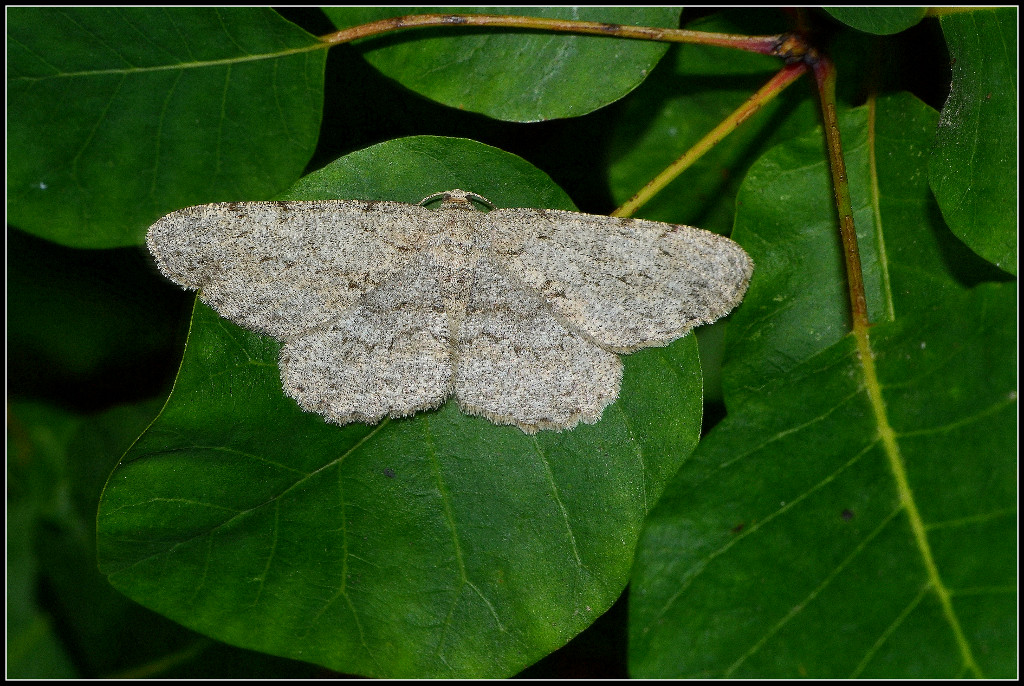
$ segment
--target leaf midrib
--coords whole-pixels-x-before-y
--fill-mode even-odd
[[[896,486],[902,508],[906,512],[915,544],[924,564],[929,587],[933,588],[939,600],[943,614],[951,628],[965,667],[978,677],[983,679],[983,674],[974,657],[969,643],[952,604],[950,592],[942,580],[927,537],[926,527],[915,500],[909,481],[897,434],[888,421],[888,415],[876,369],[868,329],[857,328],[854,332],[864,377],[865,387],[876,423],[883,450]]]
[[[52,79],[93,77],[109,75],[131,75],[154,72],[215,67],[282,58],[297,54],[325,49],[330,46],[324,43],[317,42],[300,48],[294,48],[275,52],[225,58],[213,60],[206,60],[140,67],[102,69],[68,72],[62,72],[41,76],[12,76],[9,82],[36,83]]]
[[[888,420],[888,413],[876,367],[868,328],[854,323],[852,334],[856,343],[863,375],[864,385],[875,420],[882,447],[896,486],[902,509],[906,512],[915,544],[924,565],[929,587],[934,590],[942,608],[942,612],[952,631],[965,668],[971,671],[979,678],[983,677],[951,601],[951,594],[941,578],[927,536],[926,527],[913,495],[896,432]],[[879,208],[881,194],[875,162],[875,149],[877,145],[875,122],[877,112],[871,97],[868,121],[869,130],[868,147],[870,151],[871,203],[874,208]],[[876,236],[884,236],[881,212],[875,210]],[[890,311],[892,307],[890,287],[886,276],[886,294]],[[884,271],[888,270],[887,263],[883,262]]]

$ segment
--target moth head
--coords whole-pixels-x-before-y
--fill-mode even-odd
[[[435,193],[425,198],[417,204],[426,206],[425,205],[438,199],[442,200],[441,209],[463,209],[476,211],[477,209],[473,202],[475,201],[486,206],[491,209],[495,209],[494,204],[484,197],[474,193],[457,189]]]

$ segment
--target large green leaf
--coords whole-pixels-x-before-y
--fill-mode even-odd
[[[668,49],[664,43],[495,27],[473,30],[443,27],[435,29],[418,29],[369,40],[358,45],[365,58],[380,71],[418,93],[449,106],[481,113],[500,120],[525,122],[581,116],[621,98],[638,86]],[[678,28],[680,8],[615,7],[357,8],[326,8],[326,12],[340,29],[390,17],[429,13],[479,13],[542,17],[673,28]]]
[[[1002,324],[1016,310],[1012,286],[979,286],[979,294],[940,313],[909,317],[873,328],[871,339],[888,419],[896,450],[886,445],[867,397],[863,367],[849,338],[780,377],[721,424],[684,468],[649,523],[640,551],[631,599],[632,672],[637,676],[834,677],[903,677],[1012,676],[1015,671],[1015,556],[1014,339]],[[897,478],[894,464],[905,471],[905,484]]]
[[[700,371],[692,337],[627,357],[622,395],[598,424],[563,433],[542,432],[534,436],[461,414],[454,403],[406,419],[336,427],[301,409],[282,393],[277,366],[278,343],[229,324],[205,306],[197,305],[181,370],[165,409],[112,473],[100,504],[98,537],[101,566],[113,585],[134,599],[190,627],[233,644],[310,661],[351,673],[379,676],[509,676],[567,642],[615,602],[626,582],[641,524],[668,480],[696,443],[701,418]],[[499,206],[573,207],[545,175],[515,156],[466,140],[421,137],[395,140],[351,155],[307,178],[285,196],[290,199],[383,198],[414,202],[435,191],[459,187],[484,195]]]
[[[977,253],[1006,271],[1017,274],[1017,129],[1017,8],[975,10],[941,16],[941,23],[950,51],[953,79],[949,98],[944,106],[935,139],[935,148],[928,167],[931,183],[943,216],[953,232]]]
[[[742,243],[757,265],[744,307],[731,317],[731,336],[723,382],[736,401],[755,391],[761,384],[841,340],[849,329],[849,301],[821,129],[771,150],[751,168],[740,190],[734,238]],[[844,113],[840,120],[871,321],[891,319],[903,312],[938,307],[948,298],[965,290],[963,281],[981,260],[957,253],[958,242],[935,217],[935,208],[919,160],[927,154],[937,118],[934,111],[909,96],[901,95],[882,101],[885,116],[878,117],[873,140],[869,135],[867,107]],[[873,145],[881,194],[874,196],[871,190]]]
[[[138,244],[148,224],[173,209],[200,202],[270,197],[295,181],[312,154],[319,132],[325,52],[313,37],[266,8],[21,8],[8,12],[8,220],[23,230],[67,245],[94,248]]]
[[[873,318],[880,323],[869,329],[870,364],[865,364],[852,336],[843,334],[844,279],[830,226],[818,240],[803,225],[812,220],[801,197],[817,194],[826,215],[831,191],[821,160],[821,135],[780,145],[752,167],[739,202],[736,234],[759,262],[753,286],[733,322],[726,400],[730,412],[684,465],[650,519],[639,549],[631,596],[631,668],[635,676],[832,677],[1010,676],[1015,672],[1015,335],[1005,324],[1016,309],[1014,286],[988,284],[969,289],[960,280],[972,255],[950,237],[928,201],[923,162],[936,112],[901,94],[841,118]],[[868,152],[872,150],[879,163],[873,192]]]

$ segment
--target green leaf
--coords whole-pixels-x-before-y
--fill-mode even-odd
[[[978,254],[1009,273],[1017,274],[1017,216],[1017,8],[979,10],[942,15],[940,22],[950,50],[953,80],[949,97],[943,109],[928,170],[933,190],[944,217],[953,232]]]
[[[370,64],[408,88],[437,102],[507,121],[528,122],[585,115],[625,96],[643,81],[667,50],[666,43],[497,27],[476,29],[442,27],[405,31],[356,44]],[[339,29],[391,17],[428,13],[493,14],[543,17],[633,25],[678,28],[680,8],[555,7],[349,8],[324,9]]]
[[[880,35],[888,35],[901,32],[919,23],[925,16],[927,12],[927,7],[826,7],[822,8],[836,19],[854,28],[864,32]]]
[[[757,265],[745,302],[731,317],[723,383],[736,400],[756,392],[759,385],[840,341],[849,329],[849,302],[823,135],[820,129],[773,149],[752,166],[741,187],[733,238],[743,245]],[[869,109],[865,107],[841,114],[840,124],[871,321],[891,320],[904,312],[940,307],[948,298],[963,292],[981,263],[968,254],[951,259],[959,244],[935,218],[935,209],[920,161],[927,154],[937,118],[935,111],[903,93],[881,101],[884,113],[878,117],[873,139],[868,128]],[[879,195],[871,193],[871,176],[877,175]],[[877,171],[872,171],[872,146],[877,164]]]
[[[70,246],[96,248],[138,244],[150,223],[173,209],[201,202],[270,197],[295,181],[312,154],[319,132],[325,52],[314,38],[268,9],[244,8],[13,8],[8,14],[8,220],[27,232]]]
[[[866,365],[853,337],[842,333],[843,276],[829,227],[806,229],[805,195],[818,195],[826,215],[831,189],[813,164],[814,137],[795,140],[772,150],[752,168],[738,202],[737,234],[758,264],[752,287],[732,323],[726,390],[729,413],[684,465],[651,516],[640,545],[630,599],[631,671],[637,677],[711,676],[781,678],[1012,676],[1015,670],[1016,501],[1015,484],[1015,333],[1004,325],[1016,308],[1013,284],[961,285],[971,254],[950,237],[927,201],[923,159],[936,114],[909,96],[898,94],[840,118],[875,324],[868,332],[870,363]],[[874,192],[868,151],[879,161]]]
[[[782,678],[798,676],[915,678],[973,676],[1011,677],[1015,672],[1015,553],[1014,338],[1001,323],[1015,310],[1013,286],[980,286],[977,294],[940,314],[914,315],[873,328],[870,339],[896,450],[888,450],[866,396],[864,373],[852,340],[848,338],[766,386],[759,397],[729,416],[702,445],[670,487],[671,496],[653,514],[641,546],[631,599],[633,675],[644,677],[707,676]],[[893,462],[905,470],[908,489],[894,476]],[[924,529],[915,529],[909,506],[915,506]]]
[[[198,304],[175,389],[158,419],[122,459],[104,491],[98,514],[100,563],[112,584],[135,600],[201,632],[236,645],[310,661],[354,674],[399,677],[509,676],[567,642],[615,602],[626,582],[640,525],[674,471],[697,443],[701,415],[700,370],[692,337],[627,357],[622,395],[598,424],[533,436],[460,413],[455,403],[405,419],[336,427],[301,409],[282,393],[277,365],[278,343],[232,325]],[[567,198],[545,175],[513,155],[464,139],[420,137],[395,140],[350,155],[307,178],[284,197],[291,199],[350,198],[418,200],[432,192],[458,187],[482,194],[499,206],[573,207]]]

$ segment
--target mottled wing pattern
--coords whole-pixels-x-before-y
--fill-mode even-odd
[[[328,323],[297,335],[281,348],[280,365],[284,390],[305,410],[318,413],[338,425],[356,421],[375,423],[386,416],[399,417],[439,406],[452,392],[452,349],[449,319],[441,289],[441,271],[429,255],[418,256],[387,281],[368,293],[356,304]]]
[[[455,392],[461,408],[468,413],[484,416],[496,423],[516,425],[529,434],[541,429],[567,429],[580,422],[593,423],[600,419],[603,409],[618,396],[622,375],[622,364],[617,355],[603,350],[559,322],[537,293],[526,287],[493,258],[481,256],[475,267],[472,287],[458,335]]]
[[[538,291],[555,314],[610,351],[631,352],[645,347],[666,345],[698,325],[709,323],[725,315],[741,301],[752,273],[753,263],[739,245],[722,236],[692,227],[555,210],[501,209],[485,214],[482,231],[491,238],[495,257],[521,282]]]
[[[385,282],[423,242],[422,233],[432,212],[419,206],[393,202],[342,201],[221,203],[185,208],[162,218],[149,229],[147,244],[163,274],[186,288],[199,289],[201,299],[223,316],[240,325],[285,340],[302,331],[330,322],[367,292]]]

